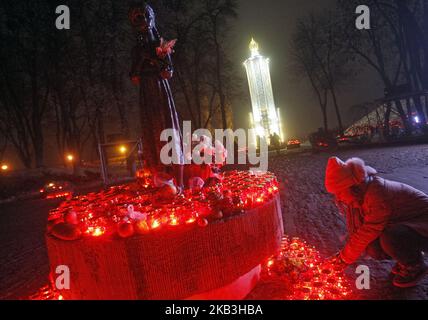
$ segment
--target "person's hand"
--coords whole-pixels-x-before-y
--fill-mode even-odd
[[[335,271],[341,271],[345,270],[348,266],[348,264],[341,258],[341,254],[339,253],[337,253],[326,260],[323,264],[324,267],[329,269],[333,269]]]

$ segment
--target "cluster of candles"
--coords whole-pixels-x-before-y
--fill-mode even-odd
[[[294,238],[284,237],[282,243],[280,252],[265,263],[263,270],[263,279],[270,281],[278,281],[285,282],[290,289],[287,295],[282,297],[283,300],[344,300],[351,299],[353,294],[351,288],[350,282],[342,270],[335,270],[335,267],[327,263],[321,258],[320,254],[314,247],[310,246],[304,241],[298,238]],[[35,294],[30,297],[31,300],[62,300],[63,298],[53,287],[48,285],[42,288]]]
[[[284,237],[281,246],[280,252],[275,256],[269,259],[266,264],[264,270],[264,278],[271,280],[285,281],[290,288],[290,294],[283,298],[286,300],[346,300],[351,298],[352,292],[350,283],[343,270],[339,269],[335,266],[322,259],[319,252],[314,247],[309,245],[304,241],[298,238],[294,238]]]
[[[41,288],[35,293],[31,295],[27,298],[24,300],[40,300],[44,301],[51,300],[64,300],[62,295],[56,290],[55,290],[53,285],[46,285]]]
[[[59,193],[48,195],[47,194],[46,199],[50,200],[55,199],[59,199],[66,198],[72,195],[71,194],[70,192],[61,192],[63,193]]]
[[[92,193],[65,201],[56,209],[50,212],[49,220],[60,219],[66,220],[66,216],[71,213],[77,216],[79,227],[85,236],[96,237],[116,234],[120,223],[132,222],[149,233],[161,229],[165,230],[197,224],[205,227],[210,221],[226,218],[260,206],[274,197],[278,190],[278,182],[272,173],[255,173],[247,171],[231,171],[226,173],[219,179],[208,181],[203,188],[186,190],[181,194],[175,195],[168,200],[158,198],[159,188],[155,188],[152,181],[144,178],[133,184],[113,187],[99,193]],[[298,238],[284,237],[279,252],[267,261],[263,270],[263,277],[268,280],[285,282],[290,289],[290,293],[283,297],[284,300],[339,300],[350,299],[352,295],[350,283],[343,271],[323,260],[317,249]],[[60,300],[64,298],[50,284],[29,298],[33,300]]]
[[[225,173],[220,178],[210,179],[203,188],[197,188],[186,190],[180,194],[175,194],[173,190],[166,188],[156,188],[151,180],[144,178],[132,184],[112,187],[104,191],[76,197],[63,202],[58,208],[51,211],[49,217],[49,221],[68,221],[70,214],[83,235],[92,237],[109,236],[118,232],[118,225],[122,224],[123,234],[130,236],[134,233],[125,230],[131,223],[136,231],[141,234],[184,226],[196,225],[205,226],[214,220],[226,218],[260,206],[271,199],[278,191],[278,183],[273,173],[256,173],[248,171],[231,171]],[[167,200],[163,196],[167,193]]]

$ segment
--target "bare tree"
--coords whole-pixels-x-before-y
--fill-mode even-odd
[[[312,14],[306,18],[299,20],[293,40],[294,52],[296,61],[305,72],[318,98],[324,117],[324,126],[328,127],[326,118],[327,100],[327,93],[331,96],[338,123],[339,131],[343,133],[343,124],[340,107],[337,96],[337,88],[346,81],[350,73],[347,61],[348,55],[337,31],[332,12],[328,11],[316,16]]]
[[[215,52],[215,74],[216,84],[219,95],[223,129],[228,127],[227,119],[226,92],[224,86],[224,77],[223,77],[225,62],[224,64],[225,55],[223,50],[222,41],[224,41],[225,30],[228,28],[227,23],[229,18],[237,18],[237,5],[235,0],[211,0],[206,2],[206,13],[209,18],[211,35],[212,40]]]
[[[1,25],[0,30],[1,43],[7,43],[7,46],[2,46],[0,50],[0,58],[2,62],[0,69],[1,111],[1,130],[9,139],[26,167],[31,167],[34,159],[36,167],[42,167],[44,163],[44,142],[43,121],[48,108],[48,101],[50,86],[47,75],[47,71],[50,67],[50,62],[46,56],[46,39],[45,34],[51,31],[53,27],[49,26],[47,17],[50,7],[45,3],[37,2],[17,1],[13,3],[5,1],[0,4]]]
[[[137,107],[137,96],[129,78],[130,53],[134,39],[128,20],[128,3],[114,0],[71,0],[68,4],[73,15],[71,30],[59,31],[55,29],[54,14],[57,3],[53,0],[39,1],[16,0],[0,2],[0,41],[8,45],[0,47],[0,132],[15,149],[26,168],[44,165],[45,140],[55,136],[60,159],[64,160],[64,153],[71,151],[79,162],[89,144],[103,143],[116,122],[120,124],[120,131],[124,137],[131,137],[130,127],[133,120],[131,115]],[[178,105],[184,118],[190,118],[198,127],[210,127],[221,114],[221,124],[230,127],[231,110],[229,102],[233,93],[233,73],[223,44],[230,29],[228,24],[236,15],[235,0],[154,0],[158,7],[159,19],[169,38],[179,39],[174,58],[176,67],[175,84]]]
[[[322,113],[324,129],[327,132],[329,128],[328,123],[327,107],[328,103],[328,89],[321,75],[314,58],[311,48],[306,45],[299,31],[298,31],[293,35],[292,48],[293,67],[295,74],[301,77],[303,76],[307,77],[316,96]]]
[[[417,0],[401,1],[397,0],[389,1],[368,0],[366,4],[370,6],[372,17],[371,21],[372,25],[370,30],[356,30],[354,18],[352,14],[359,2],[352,0],[338,0],[338,6],[344,38],[350,49],[361,62],[375,70],[385,86],[389,101],[385,120],[386,134],[389,135],[389,114],[390,116],[393,101],[405,127],[407,132],[411,132],[410,114],[412,113],[410,100],[406,101],[406,111],[403,106],[399,93],[404,87],[407,94],[418,93],[413,97],[415,109],[421,119],[425,124],[426,120],[422,105],[420,91],[426,91],[428,87],[426,71],[428,67],[425,62],[428,55],[428,43],[426,33],[428,25],[425,19],[428,14],[428,7],[426,1]]]
[[[6,136],[5,135],[1,135],[3,136],[0,136],[0,162],[3,161],[4,157],[4,155],[6,151],[8,145],[8,141]]]
[[[230,31],[229,20],[236,18],[236,1],[212,0],[170,0],[162,2],[161,19],[162,27],[171,38],[177,38],[178,40],[174,56],[175,73],[174,86],[177,103],[183,117],[191,120],[197,127],[204,128],[209,127],[211,123],[216,121],[218,112],[220,116],[220,125],[226,128],[231,127],[231,112],[229,104],[235,89],[232,68],[225,50],[225,40]]]

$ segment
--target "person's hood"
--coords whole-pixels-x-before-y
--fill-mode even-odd
[[[373,168],[369,166],[365,165],[365,163],[362,159],[358,158],[352,158],[344,162],[340,159],[336,157],[333,157],[329,159],[326,171],[325,184],[326,188],[329,193],[336,194],[346,189],[364,182],[368,179],[368,177],[376,175],[377,171]]]

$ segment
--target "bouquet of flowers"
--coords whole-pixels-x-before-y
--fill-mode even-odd
[[[173,49],[177,41],[176,39],[169,41],[165,41],[162,37],[160,41],[160,46],[156,48],[156,53],[159,58],[164,59],[169,55],[171,55],[174,51]]]

